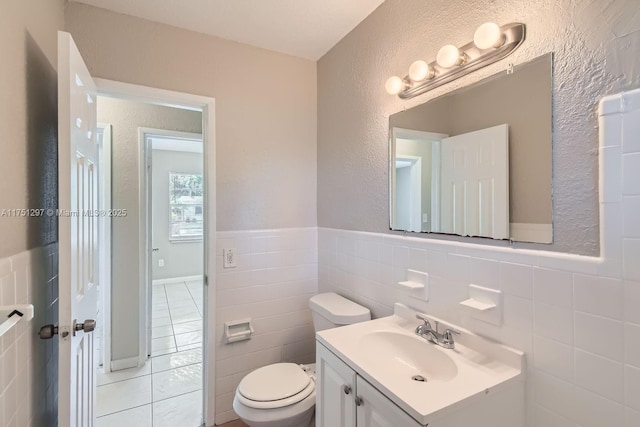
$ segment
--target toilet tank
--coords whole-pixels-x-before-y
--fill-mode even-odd
[[[371,313],[368,309],[335,293],[323,293],[313,296],[309,301],[309,305],[312,312],[314,327],[316,332],[332,328],[356,323],[366,321],[371,319]]]

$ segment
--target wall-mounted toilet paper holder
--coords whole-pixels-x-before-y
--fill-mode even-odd
[[[224,327],[224,334],[226,343],[231,343],[239,341],[246,340],[250,339],[253,334],[254,330],[251,325],[251,318],[246,318],[248,319],[244,319],[233,321],[225,322]]]

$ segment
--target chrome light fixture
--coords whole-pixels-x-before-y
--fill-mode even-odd
[[[397,95],[403,99],[409,99],[454,80],[471,72],[484,67],[504,58],[509,55],[521,45],[525,38],[525,25],[521,23],[513,23],[501,26],[491,22],[483,23],[475,32],[473,41],[459,48],[453,45],[445,45],[438,52],[435,61],[428,63],[422,60],[415,61],[411,66],[408,74],[403,78],[394,75],[388,79],[385,85],[386,91],[392,95]]]

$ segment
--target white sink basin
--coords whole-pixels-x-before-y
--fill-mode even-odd
[[[416,312],[400,304],[396,304],[395,314],[388,317],[318,332],[316,336],[318,341],[334,353],[365,379],[389,398],[422,425],[440,426],[440,420],[449,417],[472,403],[482,406],[486,399],[495,399],[496,394],[524,393],[523,379],[524,353],[486,339],[453,325],[440,321],[441,330],[448,327],[460,330],[461,334],[455,337],[455,349],[445,349],[430,342],[414,333],[415,327],[421,323],[415,319]],[[427,381],[417,381],[414,376],[422,376]]]
[[[422,338],[401,333],[385,331],[376,331],[363,335],[359,340],[359,345],[362,349],[365,357],[372,365],[378,363],[386,366],[378,367],[393,370],[394,374],[409,380],[414,376],[419,375],[427,381],[447,381],[452,379],[456,376],[458,371],[455,362],[445,353],[436,349],[434,345]]]

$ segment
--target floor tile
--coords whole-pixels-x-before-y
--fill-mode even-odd
[[[152,351],[159,350],[168,349],[176,346],[176,344],[173,335],[169,336],[167,336],[159,338],[156,338],[152,339]]]
[[[158,402],[153,402],[153,427],[200,427],[202,419],[202,391],[196,391]]]
[[[196,321],[181,323],[173,325],[173,330],[176,335],[191,332],[201,331],[203,328],[203,320],[198,320]]]
[[[166,317],[170,316],[169,312],[170,313],[168,308],[166,309],[162,309],[152,310],[152,322],[153,324],[153,320],[159,318]]]
[[[185,314],[172,315],[172,321],[174,325],[180,323],[190,322],[198,320],[201,320],[201,316],[198,311],[194,311],[196,312],[185,313]]]
[[[101,386],[97,387],[97,401],[96,416],[101,416],[148,404],[152,402],[152,398],[151,375],[140,377]]]
[[[198,311],[196,307],[195,303],[191,302],[189,306],[174,308],[170,308],[170,313],[171,317],[178,316],[186,314],[195,314],[199,315]]]
[[[203,287],[202,282],[187,282],[187,287],[189,291],[194,298],[197,296],[201,296],[203,293]]]
[[[153,318],[151,324],[152,322],[152,327],[171,325],[172,321],[171,317],[167,316],[165,317]]]
[[[190,392],[202,389],[202,363],[199,363],[152,374],[153,382],[153,401],[155,402]]]
[[[96,423],[96,427],[121,427],[125,426],[146,427],[152,427],[152,407],[151,403],[146,405],[97,418]]]
[[[182,351],[166,355],[151,358],[152,371],[154,373],[198,363],[202,363],[203,357],[201,348],[191,349],[193,350]]]
[[[173,335],[174,333],[173,329],[171,325],[165,325],[163,326],[156,326],[152,327],[152,339],[160,338],[163,337],[167,337]]]
[[[188,307],[194,308],[195,304],[194,300],[192,298],[190,299],[183,299],[175,301],[169,301],[168,306],[170,310],[172,309]]]
[[[198,344],[193,344],[182,346],[178,346],[177,349],[178,352],[181,352],[194,349],[202,349],[202,343],[196,343]]]
[[[193,344],[197,344],[202,342],[202,331],[197,331],[181,334],[176,334],[175,337],[176,346],[180,347],[181,346],[185,346]]]
[[[99,371],[97,377],[97,382],[98,386],[109,384],[116,382],[151,374],[151,363],[147,362],[143,367],[138,367],[127,369],[110,372],[107,373]]]
[[[178,351],[178,348],[176,347],[170,347],[172,348],[157,350],[152,350],[151,353],[151,357],[156,357],[169,354],[174,353]]]

